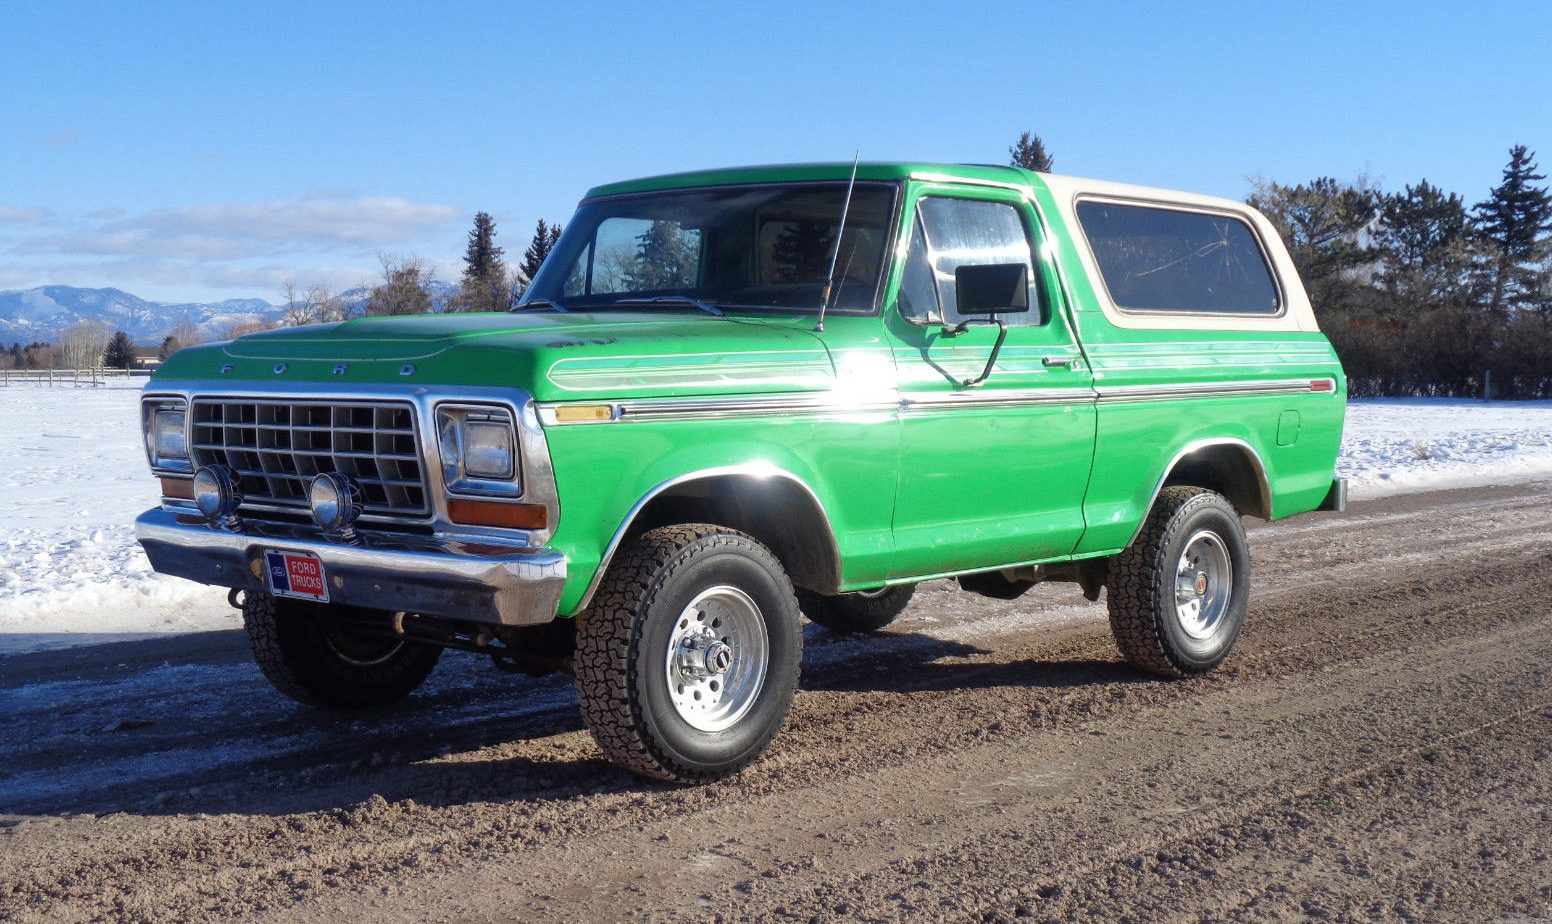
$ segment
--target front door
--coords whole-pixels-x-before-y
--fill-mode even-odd
[[[908,245],[895,300],[884,311],[898,370],[902,413],[901,473],[894,520],[896,553],[890,577],[914,577],[1022,563],[1070,554],[1084,530],[1082,504],[1092,462],[1096,421],[1091,379],[1069,327],[1054,269],[1045,257],[1037,214],[1015,189],[945,185],[916,187],[906,205],[903,238]],[[1027,263],[1031,288],[1028,313],[1000,315],[1009,330],[998,359],[984,383],[966,384],[982,374],[999,331],[992,325],[976,325],[955,336],[945,330],[963,321],[956,307],[955,268],[964,264]]]

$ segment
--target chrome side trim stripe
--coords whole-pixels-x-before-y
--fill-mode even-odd
[[[1012,407],[1093,403],[1096,397],[1095,389],[1085,388],[1052,388],[962,391],[913,395],[901,398],[901,410],[964,406],[983,408]]]
[[[667,398],[612,402],[549,402],[537,405],[538,416],[545,426],[591,425],[620,422],[739,418],[781,415],[845,414],[899,412],[955,407],[997,408],[1075,404],[1102,404],[1238,396],[1260,396],[1335,393],[1336,380],[1330,377],[1208,383],[1180,383],[1070,388],[1039,388],[918,393],[892,398],[849,400],[832,392],[701,398]],[[590,419],[559,420],[558,409],[566,407],[606,407],[609,412]]]
[[[1179,383],[1126,386],[1100,386],[1096,388],[1099,402],[1103,404],[1142,401],[1240,396],[1290,395],[1325,392],[1335,393],[1335,379],[1329,378],[1311,378],[1209,383]]]
[[[824,414],[839,413],[892,412],[899,409],[899,400],[848,401],[831,393],[802,395],[742,396],[734,398],[682,399],[664,399],[621,402],[618,406],[619,419],[625,421],[648,421],[685,418],[712,419],[779,414]]]

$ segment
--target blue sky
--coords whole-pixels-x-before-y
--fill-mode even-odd
[[[588,186],[631,176],[742,163],[864,159],[1001,162],[1019,130],[1039,131],[1055,156],[1057,171],[1241,197],[1255,175],[1292,183],[1325,174],[1351,179],[1363,172],[1389,189],[1425,177],[1476,202],[1497,181],[1510,144],[1527,143],[1552,166],[1552,12],[1539,3],[966,3],[783,3],[631,4],[183,3],[7,3],[0,13],[0,289],[51,283],[119,287],[153,299],[277,298],[282,280],[346,287],[373,279],[379,252],[418,253],[454,281],[472,212],[490,210],[510,256],[521,252],[538,217],[563,221]]]

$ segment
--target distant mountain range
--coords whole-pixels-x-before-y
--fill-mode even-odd
[[[174,303],[150,301],[118,289],[51,285],[22,290],[0,290],[0,344],[40,342],[54,342],[62,331],[82,321],[102,324],[111,330],[124,330],[136,344],[156,345],[186,318],[194,324],[206,340],[224,337],[234,327],[255,323],[276,323],[284,317],[285,308],[257,298],[233,299],[210,303]],[[432,282],[433,310],[440,310],[458,287],[447,283]],[[359,288],[340,293],[347,307],[359,311],[367,299],[367,289]]]

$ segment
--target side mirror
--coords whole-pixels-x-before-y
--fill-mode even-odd
[[[1029,312],[1029,283],[1028,266],[1023,263],[962,265],[955,268],[957,310],[961,317]]]
[[[944,328],[943,336],[952,337],[965,333],[971,324],[996,326],[1000,331],[982,373],[975,378],[962,380],[961,384],[967,387],[978,387],[990,376],[1007,335],[1007,326],[995,315],[1028,312],[1028,266],[1022,263],[962,265],[955,268],[957,312],[965,319],[957,326]],[[987,315],[984,319],[967,317],[971,315]]]

